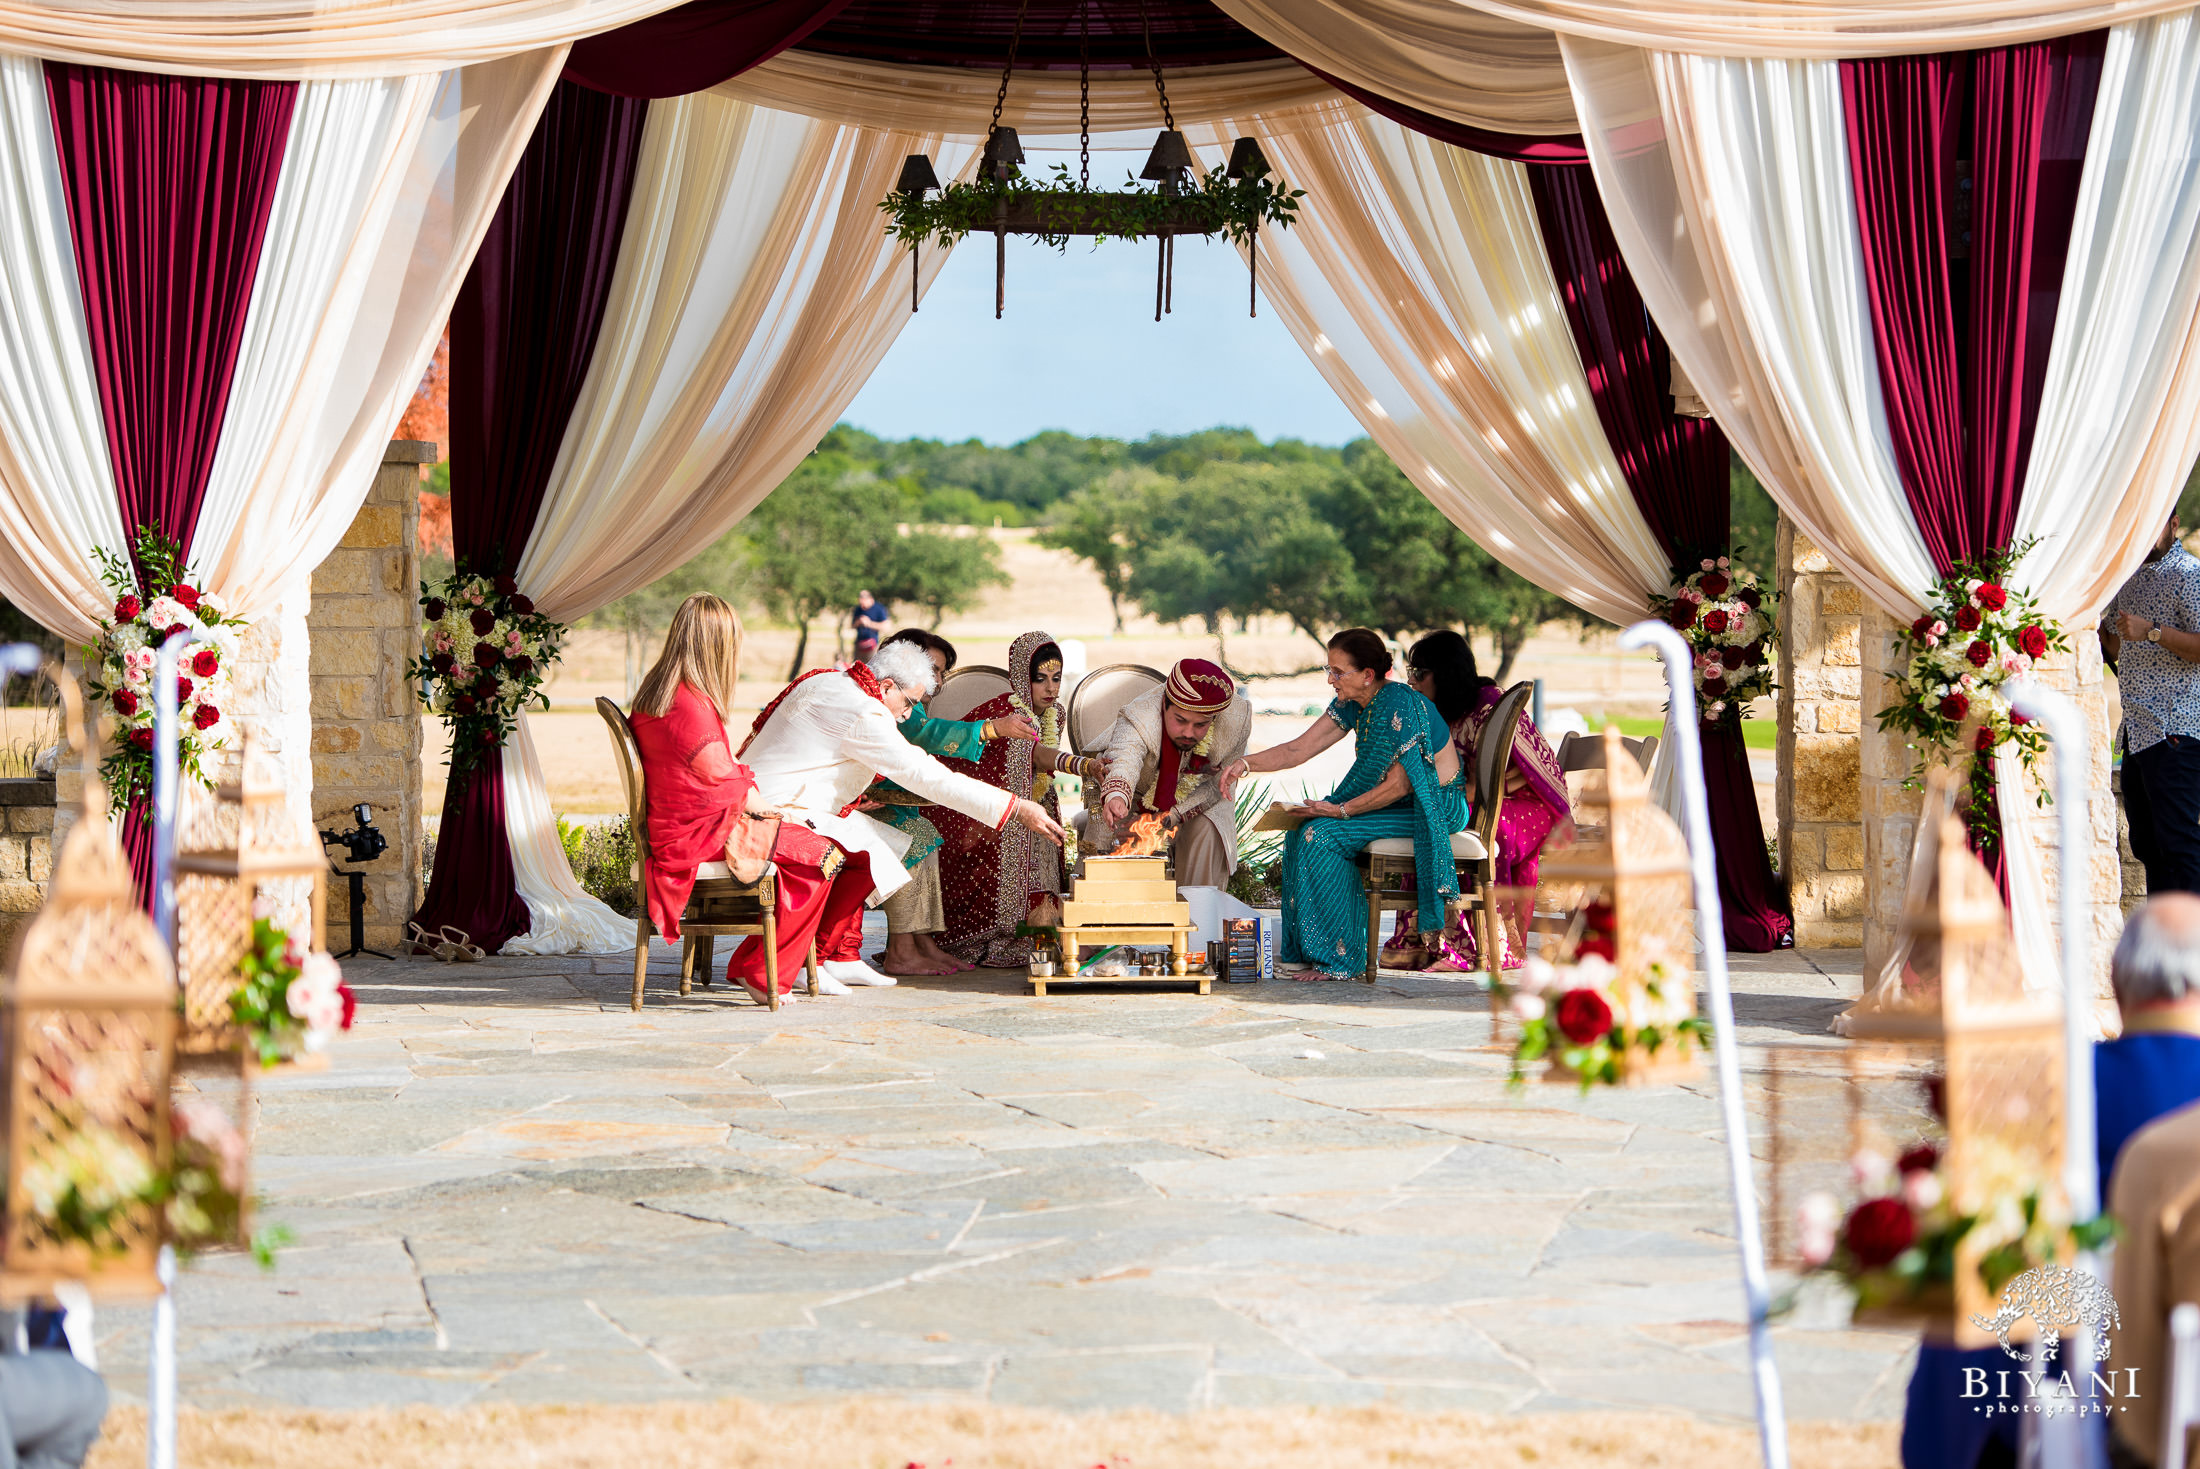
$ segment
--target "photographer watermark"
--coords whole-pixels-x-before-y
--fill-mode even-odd
[[[2081,1386],[2067,1367],[2057,1374],[2048,1366],[2059,1354],[2065,1337],[2089,1332],[2094,1363],[2106,1363],[2110,1350],[2110,1331],[2121,1327],[2119,1307],[2108,1287],[2090,1273],[2074,1267],[2044,1265],[2023,1272],[2004,1286],[1999,1309],[1991,1316],[1971,1316],[1973,1326],[1994,1333],[2003,1351],[2016,1361],[2033,1365],[2011,1369],[1963,1367],[1961,1397],[1983,1413],[2038,1413],[2046,1416],[2118,1412],[2140,1395],[2138,1367],[2095,1367]],[[2030,1355],[2009,1339],[2012,1330],[2029,1317],[2038,1335]]]

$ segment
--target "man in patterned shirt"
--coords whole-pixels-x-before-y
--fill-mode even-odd
[[[2132,848],[2146,869],[2149,892],[2200,891],[2200,561],[2181,544],[2177,518],[2172,514],[2161,540],[2115,598],[2100,630],[2104,655],[2117,672],[2123,711],[2123,792]]]

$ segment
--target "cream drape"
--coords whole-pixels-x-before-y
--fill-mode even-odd
[[[872,129],[973,135],[982,139],[990,122],[1000,74],[975,68],[908,66],[795,50],[786,51],[714,89],[760,106]],[[1169,71],[1166,77],[1172,112],[1180,126],[1259,111],[1276,115],[1335,99],[1334,88],[1289,59]],[[1035,134],[1077,134],[1080,91],[1075,73],[1018,73],[1011,79],[1003,121],[1019,129],[1027,145]],[[1160,127],[1160,107],[1151,74],[1144,72],[1094,73],[1089,89],[1093,133],[1152,131]]]
[[[107,605],[92,557],[94,547],[120,548],[124,540],[89,344],[42,68],[34,58],[0,54],[0,592],[39,623],[73,642],[89,639]]]
[[[1549,30],[1466,10],[1455,0],[1214,0],[1218,9],[1294,58],[1346,82],[1431,114],[1494,131],[1539,135],[1572,133],[1578,127],[1557,40]]]
[[[1480,14],[1585,40],[1678,53],[1740,57],[1818,59],[1978,49],[2013,44],[2134,22],[2186,9],[2192,0],[1454,0]],[[1365,0],[1333,0],[1356,7]]]
[[[371,484],[375,466],[428,358],[474,250],[564,60],[562,48],[422,79],[303,83],[265,241],[202,522],[190,549],[202,582],[229,609],[248,618],[272,611],[297,567],[317,565],[340,539]],[[124,547],[38,61],[0,54],[0,195],[9,202],[0,238],[0,463],[0,592],[63,638],[90,639],[108,604],[91,552]]]
[[[1523,167],[1440,145],[1338,98],[1315,119],[1295,118],[1278,130],[1262,117],[1236,118],[1190,134],[1209,167],[1225,156],[1233,129],[1257,135],[1284,178],[1308,192],[1291,231],[1264,231],[1260,241],[1262,290],[1322,375],[1403,472],[1457,525],[1509,568],[1598,616],[1624,623],[1644,615],[1647,596],[1668,586],[1669,562],[1636,508],[1598,421],[1543,247]]]
[[[0,50],[75,63],[159,73],[238,78],[376,78],[439,73],[554,47],[667,10],[683,0],[162,0],[0,0]]]
[[[909,316],[907,254],[888,241],[878,208],[908,152],[935,152],[946,177],[969,170],[976,149],[932,134],[876,132],[755,106],[718,92],[652,102],[644,127],[632,196],[598,344],[515,575],[546,615],[568,621],[656,579],[723,534],[790,473],[846,408]],[[558,841],[546,785],[525,716],[503,763],[507,828],[518,889],[531,914],[530,931],[506,944],[507,953],[610,952],[632,945],[632,926],[578,886]],[[947,252],[929,249],[920,259],[927,284]]]

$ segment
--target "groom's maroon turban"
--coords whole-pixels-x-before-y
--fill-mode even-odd
[[[1165,698],[1184,713],[1197,716],[1216,714],[1226,708],[1236,693],[1234,680],[1223,668],[1206,659],[1182,659],[1175,664],[1167,680]]]

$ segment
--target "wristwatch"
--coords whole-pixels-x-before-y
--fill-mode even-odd
[[[2160,625],[2150,625],[2150,629],[2146,636],[2146,640],[2150,643],[2160,645],[2163,629]]]

